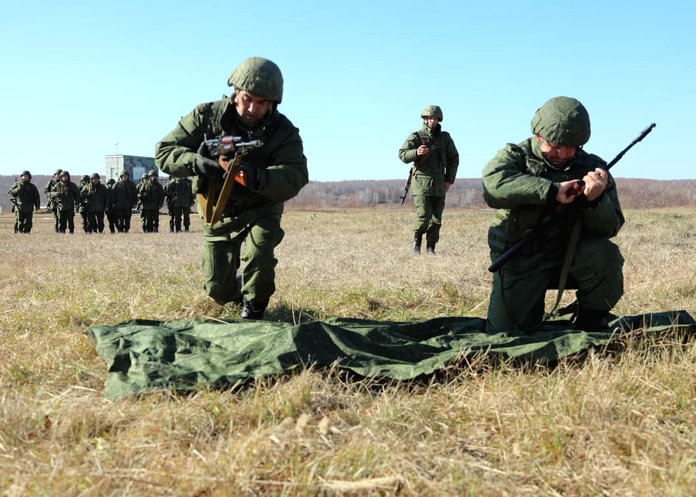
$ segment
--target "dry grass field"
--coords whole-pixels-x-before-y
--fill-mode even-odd
[[[117,235],[56,235],[47,216],[37,216],[31,235],[14,235],[11,216],[0,216],[0,272],[3,290],[0,311],[0,492],[5,496],[127,496],[172,495],[190,497],[234,495],[535,496],[696,496],[696,340],[682,341],[668,333],[661,337],[627,336],[625,351],[618,355],[595,353],[550,367],[481,363],[455,366],[438,377],[406,383],[369,381],[346,377],[338,371],[311,367],[299,372],[264,379],[235,390],[208,390],[182,395],[161,392],[111,403],[101,396],[107,369],[84,330],[91,326],[111,324],[134,318],[169,320],[187,317],[238,318],[239,308],[218,306],[201,291],[200,250],[202,239],[197,219],[190,234],[141,234],[136,216],[132,233]],[[287,212],[284,218],[285,240],[278,249],[277,290],[266,317],[274,321],[303,322],[336,316],[394,320],[422,320],[440,316],[485,316],[490,285],[486,233],[492,210],[447,210],[437,256],[410,255],[412,208],[390,208]],[[627,223],[616,240],[625,255],[625,295],[614,311],[621,315],[683,309],[696,314],[696,209],[627,210]]]

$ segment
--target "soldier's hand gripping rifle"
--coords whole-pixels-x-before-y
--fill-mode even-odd
[[[206,139],[204,143],[212,157],[217,157],[217,161],[225,173],[222,185],[209,178],[207,195],[198,192],[197,197],[203,213],[205,224],[209,226],[219,221],[231,193],[242,157],[251,150],[263,146],[263,142],[259,140],[244,141],[241,136],[223,136],[213,139]]]
[[[488,267],[489,272],[496,272],[520,249],[527,243],[536,238],[545,231],[548,226],[555,222],[558,213],[570,204],[561,204],[534,227],[527,230],[521,239],[512,246]],[[640,135],[635,139],[602,169],[608,170],[612,167],[622,158],[625,153],[649,134],[656,125],[652,123],[640,133]],[[584,186],[584,182],[579,180],[571,187],[572,193],[582,194]]]

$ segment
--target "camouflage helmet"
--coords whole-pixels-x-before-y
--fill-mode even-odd
[[[67,176],[68,178],[70,177],[70,173],[66,170],[63,170],[60,175],[60,177]]]
[[[107,180],[107,185],[114,184],[116,183],[114,182],[116,182],[114,178],[111,178]]]
[[[532,132],[552,144],[571,147],[579,147],[583,145],[589,140],[591,132],[589,115],[585,107],[577,99],[562,96],[550,99],[541,107],[537,110],[531,122]]]
[[[81,177],[81,181],[88,182],[89,182],[90,178],[90,176],[86,174]]]
[[[56,176],[60,177],[60,176],[62,173],[62,169],[58,169],[54,172],[54,176]]]
[[[91,179],[100,179],[100,175],[98,173],[94,173],[91,175]]]
[[[25,175],[29,177],[30,180],[32,177],[31,173],[27,170],[24,170],[20,175],[20,177],[25,176]]]
[[[124,169],[120,171],[119,176],[120,177],[124,176],[122,175],[126,175],[130,176],[130,175],[127,170]]]
[[[427,105],[421,114],[421,118],[432,117],[437,117],[442,123],[443,119],[443,115],[442,111],[440,107],[436,105]]]
[[[155,169],[149,171],[148,176],[152,176],[157,177],[158,175],[157,170],[153,170]]]
[[[233,71],[228,79],[228,85],[253,94],[279,103],[282,101],[283,85],[283,79],[282,74],[278,66],[273,62],[265,58],[259,57],[252,57],[245,60]]]

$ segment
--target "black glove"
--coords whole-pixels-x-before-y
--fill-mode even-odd
[[[210,152],[204,140],[199,147],[192,169],[192,172],[197,175],[207,176],[217,178],[222,177],[223,173],[223,170],[216,160],[210,157]]]
[[[258,189],[260,180],[259,175],[259,170],[254,166],[245,163],[241,163],[238,167],[237,173],[235,175],[235,181],[252,190],[255,191]]]

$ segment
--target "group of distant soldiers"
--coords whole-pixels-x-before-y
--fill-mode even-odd
[[[105,228],[105,217],[110,232],[128,233],[130,229],[133,208],[139,209],[143,233],[159,232],[159,213],[166,201],[168,210],[170,232],[189,231],[191,208],[194,202],[191,179],[185,178],[172,178],[163,186],[159,183],[157,170],[152,170],[142,176],[138,185],[131,181],[127,170],[121,170],[118,180],[110,178],[105,185],[101,183],[101,176],[97,173],[82,176],[79,186],[71,181],[70,172],[58,169],[43,189],[48,199],[47,207],[53,212],[55,232],[60,233],[74,233],[75,227],[75,211],[81,215],[84,233],[103,233]],[[14,233],[30,233],[33,223],[33,212],[41,207],[38,189],[31,181],[31,172],[23,171],[20,178],[9,191],[15,215]]]

